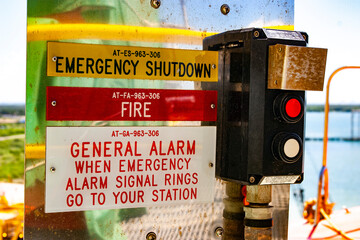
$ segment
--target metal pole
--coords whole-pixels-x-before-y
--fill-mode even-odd
[[[272,240],[272,206],[270,206],[272,189],[271,185],[267,185],[263,186],[253,185],[255,186],[247,186],[247,195],[246,193],[247,200],[250,204],[244,207],[245,215],[244,226],[245,224],[245,240],[259,240],[257,239],[266,240]]]
[[[352,111],[351,109],[351,140],[354,140],[354,114],[355,114],[353,109]]]
[[[243,207],[244,207],[243,201],[244,197],[242,193],[242,185],[237,183],[230,182],[226,182],[226,195],[229,196],[223,199],[225,207],[223,214],[223,224],[224,232],[222,238],[224,240],[240,240],[244,239],[244,211]]]

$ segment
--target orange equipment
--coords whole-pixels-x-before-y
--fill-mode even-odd
[[[332,208],[335,203],[329,203],[328,177],[327,162],[327,154],[328,132],[329,106],[329,95],[330,85],[333,78],[337,73],[343,70],[348,69],[360,69],[360,66],[345,66],[337,69],[333,72],[329,78],[327,85],[326,92],[326,100],[324,113],[325,113],[324,131],[323,146],[323,160],[319,178],[318,189],[317,203],[315,215],[315,224],[313,228],[308,237],[310,239],[320,221],[324,218],[327,219],[328,215],[332,212]],[[346,239],[351,239],[344,233],[340,231],[339,233]]]

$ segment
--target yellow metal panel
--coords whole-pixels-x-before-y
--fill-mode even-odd
[[[218,52],[210,51],[189,50],[122,46],[69,43],[52,42],[48,42],[47,65],[47,76],[85,77],[100,78],[142,79],[159,80],[179,80],[202,81],[214,82],[218,81]]]

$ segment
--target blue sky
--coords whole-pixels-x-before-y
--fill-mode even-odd
[[[333,71],[340,67],[348,65],[355,65],[360,66],[360,48],[359,43],[360,33],[359,29],[360,17],[360,1],[356,0],[344,0],[340,1],[336,0],[295,0],[295,29],[305,31],[309,34],[309,46],[316,47],[328,48],[328,54],[325,80],[327,80]],[[333,78],[330,90],[330,103],[356,104],[360,104],[360,70],[346,70],[339,73]],[[325,103],[325,91],[323,92],[308,92],[307,97],[308,103]]]
[[[333,0],[295,0],[295,29],[305,31],[309,34],[310,46],[328,48],[326,80],[336,68],[346,65],[360,65],[360,48],[357,43],[360,36],[358,24],[360,20],[360,0],[345,0],[341,1]],[[9,1],[1,1],[0,27],[2,32],[0,39],[1,48],[0,67],[0,103],[25,103],[25,94],[26,36],[26,0],[13,0]],[[292,9],[292,5],[285,6],[289,1],[276,0],[272,1],[263,0],[259,1],[238,1],[232,0],[226,1],[232,9],[228,16],[217,15],[219,1],[205,0],[207,1],[185,1],[189,16],[196,16],[195,12],[206,7],[216,9],[216,15],[205,15],[201,10],[197,17],[189,17],[189,23],[200,30],[201,24],[196,23],[202,19],[207,19],[211,20],[217,18],[212,28],[205,30],[214,31],[227,30],[269,22],[273,25],[279,22],[288,22],[292,13],[280,11],[276,6],[280,4],[285,8]],[[331,91],[331,103],[360,103],[360,70],[350,70],[347,72],[339,73],[333,81]],[[325,93],[310,92],[307,96],[308,103],[324,103]],[[255,9],[268,8],[267,13],[262,15]],[[182,13],[174,12],[173,15],[167,15],[163,18],[171,21],[171,17]],[[172,7],[167,5],[170,1],[163,1],[163,9]],[[173,21],[181,25],[184,23],[174,17]],[[251,14],[255,20],[249,21]],[[194,3],[196,7],[188,5]]]
[[[26,0],[12,0],[10,1],[1,1],[0,6],[1,11],[0,16],[0,27],[1,31],[0,44],[1,48],[0,59],[0,103],[25,103],[25,99],[26,57]]]

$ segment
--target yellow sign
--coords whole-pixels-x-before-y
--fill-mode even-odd
[[[180,80],[201,81],[214,82],[218,81],[218,52],[193,50],[138,47],[87,44],[52,42],[48,42],[47,63],[47,76],[78,77],[105,78],[138,79],[163,80]]]

